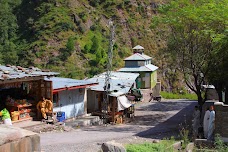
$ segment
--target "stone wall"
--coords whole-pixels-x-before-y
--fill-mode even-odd
[[[215,134],[219,134],[225,142],[228,142],[228,116],[227,118],[228,114],[228,105],[226,105],[221,102],[217,102],[214,104],[215,110]]]
[[[14,127],[12,126],[0,125],[0,152],[39,152],[41,151],[40,144],[40,139],[39,135],[30,131],[25,130],[20,128]]]

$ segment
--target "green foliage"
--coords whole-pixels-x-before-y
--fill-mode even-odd
[[[132,144],[126,145],[126,148],[127,152],[151,152],[160,151],[164,152],[167,151],[171,152],[174,151],[173,147],[171,145],[176,141],[172,140],[163,140],[158,143],[150,143],[136,144]]]
[[[45,1],[17,0],[13,1],[5,0],[1,0],[0,5],[0,64],[12,64],[21,65],[27,67],[31,65],[38,66],[41,68],[49,68],[60,72],[61,76],[78,78],[90,77],[94,75],[106,71],[107,53],[109,45],[109,36],[108,19],[111,17],[116,25],[116,40],[113,52],[113,69],[119,68],[124,64],[123,59],[132,53],[131,48],[140,42],[138,39],[140,34],[144,34],[140,38],[146,40],[140,45],[148,44],[157,42],[151,40],[152,33],[148,34],[145,32],[146,24],[143,28],[139,28],[143,23],[144,18],[143,16],[146,12],[145,5],[150,3],[142,1],[134,6],[130,0],[118,0],[114,1],[110,0],[79,1],[65,0],[51,0]],[[78,64],[74,70],[72,55]],[[141,13],[136,16],[134,12],[137,12],[137,7]],[[134,41],[129,40],[134,36]],[[147,49],[150,50],[150,45],[148,45]]]
[[[87,19],[87,16],[85,12],[81,12],[80,11],[79,16],[82,20],[84,23]]]
[[[190,142],[189,137],[189,131],[190,129],[186,122],[185,123],[184,125],[180,124],[180,132],[179,130],[180,139],[184,142],[182,144],[182,148],[185,149]]]
[[[90,40],[92,41],[92,45],[91,48],[90,53],[94,53],[98,51],[100,47],[100,42],[101,42],[99,38],[96,36],[95,36]]]
[[[212,57],[213,57],[213,53],[217,48],[213,46],[225,36],[226,27],[227,25],[228,13],[227,0],[220,0],[222,1],[214,0],[204,0],[198,1],[180,0],[178,1],[170,1],[170,3],[161,6],[159,10],[160,10],[161,16],[153,18],[154,23],[160,23],[158,28],[164,27],[169,29],[169,32],[162,32],[164,37],[167,38],[167,53],[171,56],[178,66],[178,69],[180,69],[184,75],[185,81],[189,88],[197,94],[199,103],[202,105],[203,103],[201,92],[201,86],[210,69],[212,66],[211,60],[207,60]],[[201,77],[201,73],[203,73],[205,77]],[[190,83],[193,81],[195,83]]]
[[[162,90],[161,95],[162,97],[166,99],[184,99],[197,100],[197,95],[195,94],[188,94],[190,93],[182,94],[173,93],[163,92]]]
[[[14,13],[14,10],[17,6],[19,2],[18,0],[12,2],[9,0],[4,0],[0,1],[0,51],[1,57],[0,62],[5,64],[9,63],[10,64],[16,64],[18,59],[17,52],[16,42],[17,36],[17,32],[18,28],[17,21],[16,17]]]
[[[228,151],[228,147],[221,138],[221,136],[217,134],[215,136],[215,149],[220,152],[227,152]]]
[[[66,45],[66,49],[69,53],[70,55],[75,49],[75,38],[73,37],[69,37]]]

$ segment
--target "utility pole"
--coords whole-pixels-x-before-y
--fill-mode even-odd
[[[107,66],[105,77],[104,93],[103,98],[102,108],[103,118],[102,116],[103,120],[103,123],[106,124],[107,124],[108,120],[108,108],[109,102],[110,86],[110,80],[112,68],[113,49],[115,33],[115,26],[114,26],[112,21],[109,21],[110,30],[109,47],[108,51]]]

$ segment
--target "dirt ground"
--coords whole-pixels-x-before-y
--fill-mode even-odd
[[[59,152],[96,152],[100,149],[100,145],[104,142],[112,140],[124,144],[132,143],[136,143],[151,142],[156,139],[171,138],[169,137],[173,136],[177,137],[179,133],[179,129],[184,125],[189,127],[192,117],[192,113],[197,102],[193,101],[185,100],[164,100],[161,102],[142,102],[135,105],[135,118],[129,122],[124,124],[119,125],[97,126],[91,126],[80,128],[73,128],[67,131],[69,132],[63,131],[40,133],[41,141],[41,147],[43,151],[48,152],[58,151]]]

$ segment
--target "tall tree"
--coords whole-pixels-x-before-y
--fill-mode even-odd
[[[226,33],[226,36],[222,38],[219,42],[215,44],[215,48],[216,48],[213,53],[214,53],[212,58],[209,59],[212,61],[212,65],[210,69],[207,77],[210,82],[214,85],[218,93],[219,97],[219,101],[222,102],[223,100],[222,96],[222,92],[224,91],[226,95],[225,98],[225,102],[228,103],[228,59],[228,33]]]
[[[198,98],[198,103],[202,106],[204,102],[202,95],[201,87],[207,76],[210,69],[212,65],[212,61],[209,60],[213,55],[214,50],[216,49],[214,43],[219,42],[224,35],[226,29],[227,23],[227,0],[180,0],[176,1],[172,0],[170,3],[163,5],[159,8],[161,15],[153,19],[160,22],[160,29],[162,25],[169,30],[165,33],[167,40],[167,52],[173,57],[173,61],[178,65],[178,69],[184,74],[184,78],[186,83],[189,88],[197,94]]]

